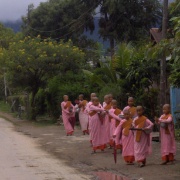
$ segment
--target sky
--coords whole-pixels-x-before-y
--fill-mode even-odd
[[[21,16],[26,15],[27,12],[27,8],[29,4],[33,3],[35,6],[36,7],[38,6],[40,2],[44,2],[48,0],[0,0],[0,21],[5,21],[9,20],[12,21],[17,20],[21,18]],[[169,2],[175,1],[173,0],[169,0]],[[162,2],[162,0],[159,1]]]
[[[21,18],[21,16],[26,15],[27,11],[27,9],[28,5],[33,3],[35,6],[36,7],[38,6],[40,2],[44,2],[48,0],[0,0],[0,21],[4,21],[11,20],[13,21]]]

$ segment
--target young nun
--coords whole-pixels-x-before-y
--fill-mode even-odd
[[[163,115],[158,119],[159,118],[155,118],[156,123],[159,124],[160,124],[160,131],[161,145],[161,149],[162,165],[166,165],[168,163],[173,164],[174,158],[174,156],[176,152],[175,136],[174,133],[174,125],[172,115],[170,113],[170,106],[169,104],[165,104],[163,107]]]
[[[122,145],[122,156],[124,157],[124,161],[129,165],[132,165],[135,159],[134,156],[134,136],[132,131],[128,129],[130,129],[131,128],[133,120],[132,119],[130,116],[130,114],[129,110],[123,110],[124,118],[120,123],[116,129],[114,133],[114,138],[118,138],[121,139]]]
[[[75,116],[74,111],[74,107],[71,102],[70,100],[69,102],[69,97],[66,95],[63,96],[64,101],[61,104],[62,113],[62,117],[66,133],[67,136],[72,135],[74,131],[74,129],[71,124],[70,122],[70,118]]]
[[[84,97],[83,94],[80,94],[79,97],[79,102],[78,106],[79,110],[79,118],[81,129],[83,133],[83,135],[88,134],[89,134],[88,131],[88,115],[85,109],[86,109],[86,106],[88,102],[85,100],[84,101]]]
[[[137,106],[137,115],[138,115],[133,121],[133,126],[134,128],[143,129],[141,130],[135,130],[134,139],[134,153],[135,159],[138,163],[139,167],[142,167],[146,165],[146,160],[147,156],[151,153],[151,138],[150,134],[146,133],[146,130],[152,131],[153,125],[153,124],[147,117],[143,116],[144,110],[145,109],[141,106]]]
[[[110,103],[111,103],[113,99],[113,95],[112,94],[108,94],[104,96],[108,96]],[[104,99],[103,106],[103,107],[107,105]]]
[[[94,97],[98,96],[95,94],[97,93],[91,93],[90,97],[90,101],[87,103],[85,111],[88,115],[88,131],[90,135],[90,142],[92,142],[91,137],[91,126],[89,113],[90,109],[89,109],[93,102],[92,102]]]
[[[104,110],[101,105],[100,106],[99,99],[96,97],[95,96],[92,100],[92,105],[90,105],[89,110],[89,121],[91,129],[90,134],[92,136],[90,136],[92,144],[93,149],[92,154],[96,153],[96,152],[98,149],[102,151],[104,151],[105,147],[104,141],[101,135],[102,121],[100,119],[99,114],[103,112],[104,112]]]
[[[114,146],[114,141],[113,136],[116,128],[119,124],[122,119],[118,116],[123,113],[122,112],[121,110],[117,108],[117,102],[116,100],[112,100],[112,109],[109,110],[110,122],[110,142],[109,142],[111,147]],[[121,145],[121,141],[118,137],[115,139],[116,147],[117,149],[121,149],[122,148]]]
[[[128,100],[128,106],[127,106],[122,110],[124,111],[125,110],[129,110],[131,117],[133,120],[136,116],[137,118],[137,111],[135,106],[134,105],[134,98],[133,97],[129,97]]]
[[[104,101],[103,106],[104,110],[106,111],[104,116],[103,129],[102,135],[104,138],[105,144],[108,144],[110,141],[110,117],[108,112],[112,107],[111,101],[110,100],[109,95],[105,95],[104,97]]]

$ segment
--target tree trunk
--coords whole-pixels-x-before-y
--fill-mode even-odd
[[[32,120],[36,121],[37,111],[36,113],[36,108],[35,97],[38,91],[39,90],[34,90],[32,93],[31,107],[30,121],[31,120]]]
[[[161,107],[166,103],[167,103],[167,98],[166,93],[167,87],[167,83],[166,66],[166,57],[165,52],[164,52],[161,59],[160,66],[160,72],[161,70],[160,75],[160,107]],[[162,39],[165,39],[167,36],[167,31],[168,15],[168,0],[164,0],[163,5],[163,13],[162,30]],[[163,108],[161,108],[159,108],[161,109]]]
[[[6,73],[4,73],[4,86],[5,100],[6,104],[7,102],[7,84],[6,77]]]

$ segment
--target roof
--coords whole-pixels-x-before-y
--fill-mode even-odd
[[[157,43],[159,43],[161,41],[162,37],[162,30],[161,32],[159,28],[151,28],[150,31],[150,33],[152,37],[155,41]]]

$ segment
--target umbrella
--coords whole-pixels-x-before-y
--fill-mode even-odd
[[[116,144],[114,140],[114,151],[113,153],[114,157],[114,161],[116,165],[117,159],[117,153]]]

